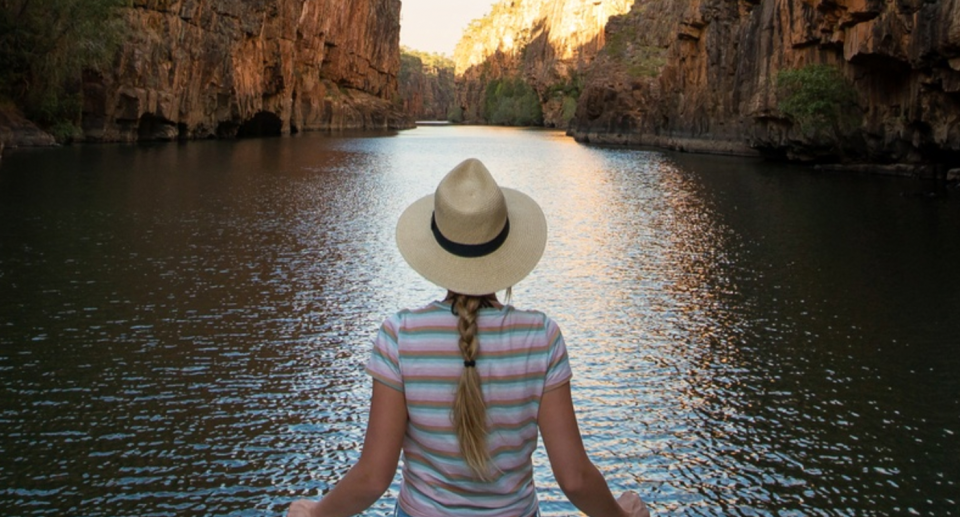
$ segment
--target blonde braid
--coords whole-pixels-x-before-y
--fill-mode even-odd
[[[479,352],[479,341],[477,337],[477,311],[484,306],[490,306],[489,299],[482,297],[452,294],[453,310],[458,316],[459,346],[465,365],[461,374],[453,406],[452,417],[461,452],[466,462],[478,477],[484,480],[488,478],[491,459],[487,450],[486,408],[481,387],[481,379],[475,366],[465,366],[469,364],[474,365]]]

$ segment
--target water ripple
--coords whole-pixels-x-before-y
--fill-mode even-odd
[[[955,513],[960,477],[960,380],[959,330],[951,323],[960,307],[960,238],[954,230],[960,214],[957,204],[922,204],[899,197],[897,180],[857,178],[856,183],[752,161],[580,146],[556,132],[464,127],[429,128],[372,138],[320,136],[159,146],[72,147],[35,153],[5,154],[0,176],[0,414],[0,515],[278,515],[293,498],[323,494],[344,474],[362,445],[370,383],[362,368],[379,321],[400,307],[422,304],[443,294],[406,268],[393,243],[394,221],[407,204],[431,191],[445,172],[468,155],[481,158],[503,184],[526,191],[541,203],[551,226],[547,252],[537,271],[514,289],[514,304],[545,310],[562,324],[574,369],[574,395],[587,448],[615,491],[638,489],[657,514],[827,516]],[[544,516],[575,514],[557,486],[542,448],[533,456]],[[399,487],[398,481],[367,515],[388,515]],[[867,224],[860,213],[882,222]]]

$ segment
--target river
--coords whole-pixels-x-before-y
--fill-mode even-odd
[[[546,253],[537,270],[513,289],[512,305],[546,311],[563,327],[574,371],[573,394],[588,451],[615,491],[637,490],[657,515],[957,515],[960,477],[960,193],[901,178],[837,175],[755,160],[583,146],[555,131],[498,128],[425,126],[414,130],[376,135],[305,134],[279,138],[138,145],[91,145],[5,152],[0,174],[0,516],[67,516],[280,515],[292,499],[324,493],[358,456],[371,386],[362,368],[379,321],[399,308],[421,305],[444,294],[408,269],[393,244],[394,223],[406,204],[432,191],[443,174],[467,156],[482,159],[501,184],[527,192],[542,205],[551,228]],[[534,457],[543,515],[576,515],[557,487],[542,447]],[[365,516],[388,516],[400,480]]]

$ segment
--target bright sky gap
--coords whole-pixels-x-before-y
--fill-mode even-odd
[[[454,49],[469,21],[480,18],[489,13],[496,0],[402,0],[400,44],[411,49],[433,53],[442,54],[452,57]]]

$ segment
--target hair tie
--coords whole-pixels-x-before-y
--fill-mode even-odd
[[[464,367],[475,367],[476,363],[476,361],[474,360],[464,360]]]

